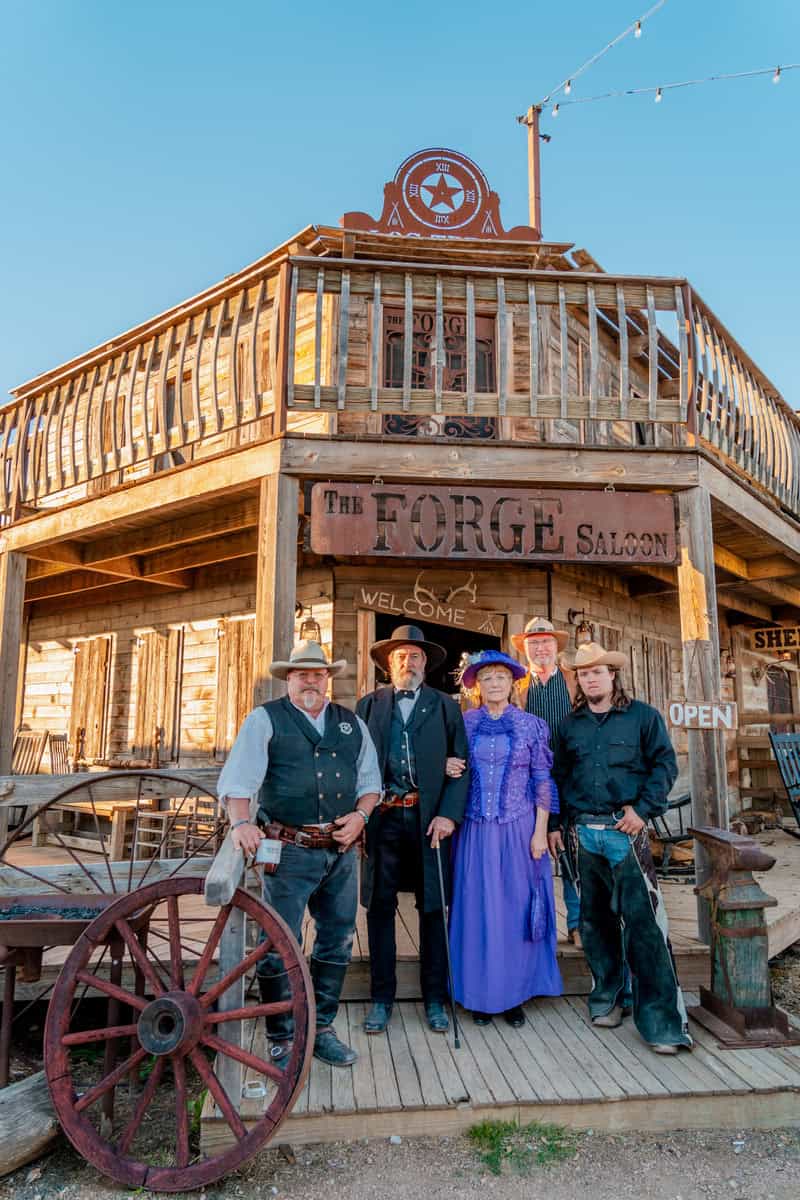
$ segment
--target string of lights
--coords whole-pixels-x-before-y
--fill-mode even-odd
[[[667,0],[658,0],[655,4],[627,27],[611,41],[591,57],[569,76],[563,80],[542,99],[537,107],[541,108],[562,92],[566,95],[570,94],[574,81],[619,43],[631,34],[636,38],[641,38],[643,24],[665,4]],[[519,117],[519,122],[524,121],[525,117]]]
[[[673,82],[652,86],[638,88],[615,90],[591,96],[558,101],[554,104],[550,116],[555,117],[559,116],[560,109],[569,105],[592,103],[610,99],[651,94],[657,104],[663,100],[664,93],[670,90],[691,87],[714,82],[771,75],[773,84],[780,83],[782,76],[787,72],[800,68],[800,62],[777,66],[739,72],[717,74],[705,77]]]

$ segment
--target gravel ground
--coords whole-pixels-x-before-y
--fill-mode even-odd
[[[609,1200],[632,1197],[636,1200],[796,1200],[800,1192],[800,1129],[763,1132],[683,1132],[655,1135],[577,1135],[573,1158],[550,1166],[533,1165],[520,1173],[507,1168],[497,1177],[484,1168],[466,1137],[403,1140],[398,1146],[386,1140],[378,1142],[340,1143],[297,1149],[296,1162],[289,1162],[279,1150],[267,1150],[225,1181],[199,1194],[201,1200],[234,1200],[238,1197],[262,1197],[266,1200],[315,1200],[334,1195],[340,1200],[417,1200],[421,1195],[436,1200],[489,1195],[495,1200],[572,1200],[576,1197]],[[32,1168],[25,1168],[0,1184],[0,1200],[119,1200],[126,1190],[111,1185],[68,1150],[62,1148]]]
[[[495,1200],[574,1200],[575,1196],[598,1200],[770,1200],[800,1200],[800,1096],[796,1128],[767,1131],[713,1131],[614,1135],[576,1134],[568,1158],[548,1166],[504,1157],[500,1176],[490,1172],[467,1137],[367,1141],[298,1148],[294,1155],[271,1148],[220,1183],[194,1195],[201,1200],[234,1200],[239,1197],[292,1200],[320,1200],[334,1194],[338,1200],[417,1200],[422,1195],[433,1200],[489,1195]],[[0,1181],[0,1200],[118,1200],[127,1190],[111,1184],[86,1163],[63,1141],[50,1155]],[[776,1002],[800,1017],[800,942],[774,961],[771,968]],[[517,1140],[525,1160],[525,1136]]]

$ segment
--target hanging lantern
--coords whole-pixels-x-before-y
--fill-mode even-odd
[[[308,616],[304,618],[300,626],[299,637],[301,641],[304,640],[314,641],[321,644],[322,640],[322,635],[321,628],[317,620],[313,616],[313,609],[310,608]]]

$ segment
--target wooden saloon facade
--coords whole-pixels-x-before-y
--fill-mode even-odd
[[[609,274],[585,251],[543,240],[533,227],[502,228],[498,201],[478,167],[460,154],[438,149],[412,155],[386,187],[383,214],[348,213],[339,227],[313,226],[208,291],[23,385],[0,413],[0,637],[0,774],[8,773],[17,729],[68,734],[70,764],[204,766],[222,761],[249,706],[274,694],[267,667],[305,626],[350,666],[335,682],[335,697],[348,705],[375,682],[367,647],[396,624],[412,619],[447,646],[449,673],[464,649],[509,644],[531,615],[546,614],[561,628],[590,623],[598,640],[631,656],[630,690],[666,711],[671,700],[737,701],[741,723],[797,704],[797,651],[752,650],[750,630],[800,624],[800,424],[791,407],[685,279]],[[750,800],[758,777],[740,772],[736,732],[680,731],[675,736],[699,820],[719,824]]]

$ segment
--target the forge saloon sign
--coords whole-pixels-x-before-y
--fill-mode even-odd
[[[436,559],[507,559],[524,562],[545,561],[630,564],[675,563],[677,556],[675,508],[671,496],[636,493],[505,489],[461,486],[316,483],[311,492],[311,550],[319,554],[386,556]]]

